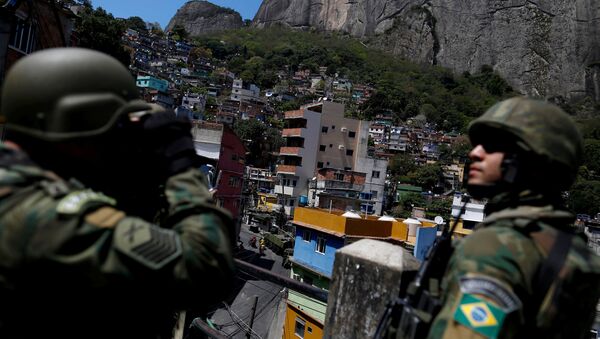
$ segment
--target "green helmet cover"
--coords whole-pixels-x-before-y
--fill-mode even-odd
[[[472,145],[484,144],[488,142],[503,142],[499,140],[488,140],[502,136],[507,144],[512,144],[522,151],[534,157],[540,166],[547,166],[543,170],[548,170],[550,165],[557,169],[554,174],[557,183],[562,181],[566,185],[570,185],[574,179],[578,168],[581,163],[583,151],[582,138],[572,118],[556,105],[544,101],[523,97],[516,97],[499,102],[486,111],[482,116],[474,120],[469,126],[468,132]]]
[[[35,52],[19,60],[8,72],[2,89],[0,113],[6,117],[7,128],[37,139],[55,141],[99,135],[107,131],[122,113],[146,110],[149,105],[140,100],[135,82],[128,69],[113,57],[97,51],[81,48],[54,48]]]

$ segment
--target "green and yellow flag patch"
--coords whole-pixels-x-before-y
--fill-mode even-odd
[[[464,294],[454,316],[454,320],[471,329],[489,338],[497,338],[506,314],[502,309],[486,301],[469,294]]]

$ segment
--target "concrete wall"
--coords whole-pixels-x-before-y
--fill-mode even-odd
[[[367,239],[363,239],[337,251],[328,300],[328,307],[325,320],[324,338],[370,338],[374,335],[376,328],[388,302],[398,296],[400,283],[408,278],[407,272],[418,270],[419,262],[405,250],[400,247],[383,242]]]
[[[321,127],[327,127],[328,131],[324,133],[319,128],[319,145],[325,145],[325,151],[319,151],[318,146],[316,149],[318,153],[317,161],[323,163],[323,167],[328,167],[342,169],[349,168],[354,171],[354,160],[357,153],[360,120],[350,119],[344,118],[344,105],[342,104],[327,101],[323,103],[323,110],[321,122]],[[350,132],[355,132],[354,138],[349,137]],[[352,155],[347,155],[347,150],[352,150]],[[338,147],[343,144],[342,150]]]

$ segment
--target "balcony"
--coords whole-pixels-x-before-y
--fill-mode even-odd
[[[277,165],[277,167],[276,172],[279,174],[288,174],[295,175],[297,174],[298,166],[292,165]]]
[[[282,130],[282,136],[285,137],[302,137],[302,128],[286,128]]]
[[[344,181],[336,180],[321,180],[319,181],[310,183],[310,188],[323,189],[342,190],[361,191],[365,188],[363,184],[357,184]]]
[[[295,187],[288,186],[276,185],[274,188],[274,193],[277,194],[281,194],[289,196],[297,196],[296,192]]]
[[[292,111],[288,111],[284,113],[284,115],[285,119],[304,118],[304,111],[302,110],[296,110]]]
[[[299,157],[303,156],[303,148],[301,147],[285,147],[285,146],[280,148],[280,155],[301,156]]]

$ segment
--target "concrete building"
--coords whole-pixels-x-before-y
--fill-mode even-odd
[[[314,150],[318,150],[319,136],[321,125],[321,112],[322,106],[307,107],[299,110],[286,112],[284,117],[286,126],[282,131],[282,135],[286,140],[286,144],[280,150],[280,164],[276,167],[277,181],[275,187],[275,192],[280,196],[280,202],[285,208],[287,214],[292,215],[298,199],[301,195],[307,196],[308,192],[308,180],[313,178],[317,163],[317,155]]]
[[[234,79],[230,99],[236,101],[243,101],[260,100],[260,88],[253,84],[244,84],[243,79]]]
[[[286,212],[291,216],[299,198],[308,199],[308,189],[309,183],[316,174],[319,169],[325,168],[366,173],[366,179],[363,192],[369,201],[365,206],[365,211],[371,213],[381,213],[384,183],[387,166],[387,160],[377,160],[368,157],[368,122],[344,117],[344,105],[327,101],[303,106],[300,110],[285,112],[286,127],[282,132],[287,144],[280,149],[280,165],[276,168],[279,181],[275,188],[276,193],[280,194],[282,202],[286,207]]]
[[[471,234],[475,225],[483,221],[485,215],[484,213],[485,203],[486,202],[472,199],[469,203],[467,203],[465,212],[461,217],[460,210],[464,202],[464,197],[460,192],[456,192],[453,198],[452,207],[452,215],[451,226],[455,218],[459,218],[456,228],[454,232],[454,236],[461,237]]]
[[[206,102],[207,100],[205,95],[197,93],[187,93],[183,95],[183,96],[181,105],[191,110],[200,114],[204,114]]]
[[[363,190],[366,176],[364,173],[328,168],[317,169],[316,177],[310,181],[308,201],[309,206],[326,209],[332,209],[344,211],[349,210],[359,211],[361,208],[361,200],[360,194]]]

